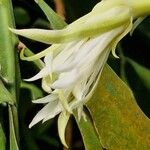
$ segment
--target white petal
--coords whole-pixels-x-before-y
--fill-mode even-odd
[[[59,114],[62,110],[62,108],[60,104],[58,104],[53,111],[54,112],[50,112],[47,116],[47,117],[44,118],[42,122],[43,123],[50,119],[54,118],[55,116]]]
[[[42,88],[45,92],[50,93],[52,92],[52,90],[50,86],[52,82],[52,80],[51,76],[47,76],[43,78],[42,79]]]
[[[59,136],[63,145],[68,148],[68,145],[66,144],[65,135],[65,130],[70,116],[71,115],[65,112],[63,112],[59,115],[58,122],[58,130]]]
[[[44,60],[46,67],[47,68],[49,73],[51,73],[52,69],[52,64],[53,56],[53,52],[49,52],[49,54],[45,56]]]
[[[78,115],[78,120],[80,121],[83,116],[84,121],[87,121],[86,115],[83,109],[83,106],[79,106],[77,109]]]
[[[47,103],[58,100],[58,95],[54,94],[49,94],[51,95],[48,95],[42,98],[35,100],[31,101],[34,103],[38,104],[39,103],[40,104],[41,103],[45,104],[43,103]]]
[[[115,36],[119,34],[117,33],[120,32],[120,29],[118,30],[111,31],[101,35],[101,36],[93,38],[86,42],[82,46],[75,57],[76,58],[72,61],[73,62],[69,64],[65,67],[67,68],[71,68],[71,69],[77,65],[77,67],[82,66],[85,64],[86,65],[88,64],[86,63],[91,63],[97,56],[101,54],[110,43]]]
[[[78,48],[79,50],[74,54],[76,54],[73,60],[71,61],[73,62],[68,62],[67,66],[66,64],[65,64],[61,71],[64,71],[72,69],[76,65],[81,62],[83,58],[84,60],[84,58],[95,46],[98,42],[98,41],[97,37],[96,39],[87,41],[87,40],[86,38],[84,44]]]
[[[91,97],[92,96],[95,89],[99,81],[100,76],[103,68],[106,63],[109,53],[109,50],[106,50],[106,53],[105,53],[100,57],[98,61],[100,62],[97,62],[97,66],[95,66],[95,69],[93,73],[86,86],[85,87],[84,92],[85,100],[84,98],[84,103],[86,103]]]
[[[48,75],[49,73],[49,69],[46,67],[44,67],[40,72],[31,78],[27,79],[23,79],[26,81],[34,81],[44,77]]]
[[[81,84],[77,84],[73,92],[75,93],[73,93],[77,99],[77,95],[80,94],[82,94],[82,98],[78,99],[75,101],[71,103],[70,104],[70,108],[73,109],[80,107],[80,106],[85,104],[91,97],[92,96],[95,89],[98,83],[101,73],[102,69],[105,64],[108,57],[109,51],[110,50],[106,50],[101,57],[100,56],[97,63],[96,64],[98,65],[95,65],[94,69],[91,73],[91,77],[87,80],[85,79],[87,84],[83,86],[82,84],[82,91],[78,90],[78,85],[80,90],[81,88]]]
[[[56,57],[54,60],[53,65],[53,70],[56,72],[60,72],[69,70],[71,69],[67,69],[68,67],[66,66],[70,65],[75,57],[76,53],[76,51],[79,51],[81,46],[84,42],[84,40],[79,41],[81,42],[75,42],[71,45],[70,45],[57,56]]]
[[[36,115],[33,119],[29,126],[29,128],[30,128],[45,118],[49,116],[48,115],[49,113],[53,113],[53,111],[54,111],[56,106],[58,105],[58,101],[54,101],[49,103],[45,106],[43,106],[45,107],[41,109]]]
[[[64,73],[61,75],[60,75],[59,79],[54,82],[51,87],[55,89],[59,89],[64,88],[64,89],[69,87],[73,86],[73,85],[78,79],[79,78],[78,73],[76,69],[75,69],[70,72]]]
[[[72,92],[73,92],[73,94],[76,99],[77,100],[81,100],[83,97],[83,91],[85,84],[86,86],[87,78],[84,78],[84,79],[78,82],[75,86]]]
[[[77,108],[78,118],[80,122],[83,112],[83,104],[82,106],[80,106]]]
[[[53,64],[53,68],[54,68],[59,64],[61,64],[72,54],[73,50],[72,52],[72,47],[73,47],[78,43],[76,42],[72,42],[65,45],[67,46],[54,58]]]

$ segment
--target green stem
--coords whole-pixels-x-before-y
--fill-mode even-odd
[[[14,21],[12,5],[11,0],[1,0],[0,3],[0,21],[1,19],[0,28],[0,57],[1,73],[4,78],[5,79],[9,82],[8,83],[6,86],[7,90],[12,94],[14,105],[10,106],[9,105],[10,109],[8,110],[12,112],[13,120],[15,135],[18,144],[19,142],[19,134],[18,119],[17,108],[19,96],[19,81],[20,83],[19,69],[17,56],[16,45],[18,41],[18,40],[15,35],[14,35],[9,31],[8,27],[14,27]],[[14,149],[12,147],[10,144],[10,149]],[[12,140],[10,136],[10,141]],[[13,122],[9,122],[10,124]]]

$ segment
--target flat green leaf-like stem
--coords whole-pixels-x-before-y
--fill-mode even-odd
[[[9,132],[10,134],[9,139],[10,137],[10,142],[7,141],[8,144],[5,146],[10,147],[10,150],[17,150],[17,145],[19,142],[19,130],[18,123],[17,108],[17,104],[19,96],[19,83],[20,79],[19,74],[19,69],[17,56],[17,52],[15,48],[16,45],[18,41],[17,37],[10,32],[8,28],[9,27],[14,27],[13,11],[12,6],[11,0],[0,0],[0,58],[1,72],[0,72],[2,76],[8,83],[5,87],[2,84],[1,87],[1,91],[5,91],[5,93],[6,101],[9,102],[11,101],[9,96],[11,93],[11,97],[13,97],[13,104],[16,104],[12,106],[9,105],[9,123],[10,127]],[[3,96],[4,98],[4,94],[3,92]],[[14,143],[16,144],[14,147]],[[6,86],[6,90],[5,88]],[[12,126],[13,124],[13,128]]]
[[[150,121],[141,110],[137,104],[131,91],[108,66],[105,66],[99,83],[94,95],[87,105],[87,107],[89,110],[91,114],[96,129],[100,139],[101,139],[102,145],[105,148],[109,150],[150,150]]]

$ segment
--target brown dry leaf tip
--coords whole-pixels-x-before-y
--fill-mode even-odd
[[[17,49],[19,53],[24,49],[27,47],[21,42],[20,41],[17,47]]]
[[[65,9],[64,4],[62,0],[54,0],[55,6],[55,7],[57,14],[65,20]]]

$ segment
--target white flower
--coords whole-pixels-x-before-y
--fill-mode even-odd
[[[117,57],[115,53],[115,48],[118,42],[131,30],[132,26],[132,18],[131,13],[129,8],[119,3],[120,6],[113,7],[109,10],[105,10],[99,11],[98,7],[103,8],[104,6],[99,4],[88,14],[82,17],[65,28],[61,30],[49,30],[31,29],[27,29],[19,30],[11,29],[13,32],[38,41],[51,44],[54,43],[50,47],[40,53],[36,55],[26,59],[27,60],[34,60],[38,58],[44,57],[44,63],[45,65],[41,71],[33,77],[25,81],[33,81],[42,78],[42,88],[51,95],[56,94],[57,96],[57,100],[53,101],[50,100],[42,110],[36,115],[31,124],[30,127],[38,122],[42,120],[44,121],[51,118],[55,117],[58,113],[66,111],[71,114],[74,109],[77,109],[79,118],[83,117],[86,121],[85,115],[83,111],[83,107],[86,102],[90,99],[98,82],[103,68],[106,62],[108,57],[111,50],[114,56]],[[47,101],[47,97],[37,101],[43,103],[43,99]]]
[[[98,36],[91,38],[87,38],[80,41],[76,41],[65,44],[64,49],[60,51],[55,54],[51,52],[46,55],[44,59],[45,66],[38,74],[31,78],[26,81],[33,81],[41,78],[45,79],[47,76],[52,82],[45,82],[43,88],[45,89],[49,88],[50,95],[39,100],[34,102],[42,103],[46,101],[48,103],[35,117],[32,122],[30,126],[42,120],[44,121],[49,119],[53,117],[62,111],[66,110],[71,113],[73,109],[78,109],[79,120],[83,116],[85,120],[85,115],[82,110],[83,106],[91,97],[99,79],[102,69],[106,62],[114,41],[128,26],[122,26],[117,28]],[[54,92],[57,99],[53,100]],[[53,92],[52,89],[56,89]],[[54,75],[54,80],[53,78]]]

